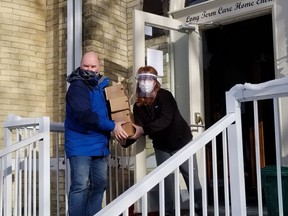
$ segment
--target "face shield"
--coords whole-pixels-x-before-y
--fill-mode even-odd
[[[140,95],[144,97],[149,97],[154,88],[156,83],[155,81],[157,80],[157,76],[153,74],[147,73],[143,73],[145,74],[139,74],[137,77],[138,82],[140,90],[141,90]]]
[[[152,80],[157,80],[157,76],[155,74],[147,73],[141,73],[143,74],[138,74],[137,78],[138,82],[143,81],[149,80],[147,81]]]

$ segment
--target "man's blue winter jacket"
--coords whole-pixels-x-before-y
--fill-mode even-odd
[[[107,156],[109,153],[109,144],[110,132],[114,130],[115,125],[114,121],[110,120],[104,93],[104,89],[109,83],[109,78],[96,76],[98,77],[89,78],[81,76],[81,69],[77,68],[67,79],[70,84],[66,97],[66,108],[65,131],[65,147],[66,155],[68,158],[72,156]]]

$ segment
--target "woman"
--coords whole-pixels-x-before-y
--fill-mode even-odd
[[[189,126],[180,113],[176,101],[171,93],[167,90],[163,89],[157,79],[157,71],[152,66],[146,66],[144,67],[140,67],[137,73],[137,78],[136,101],[133,107],[133,113],[135,122],[134,126],[136,130],[135,134],[126,141],[126,147],[132,143],[142,135],[147,135],[152,139],[157,165],[158,166],[173,155],[180,149],[192,140],[192,134]],[[173,215],[174,209],[174,182],[172,174],[165,178],[165,203],[166,215]],[[194,168],[195,172],[194,176],[195,188],[194,192],[197,211],[198,215],[202,215],[202,195],[200,182],[199,182],[197,170]],[[188,160],[180,166],[180,170],[184,178],[187,187],[189,187],[189,169]]]

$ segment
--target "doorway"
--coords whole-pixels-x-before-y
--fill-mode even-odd
[[[225,93],[227,91],[236,84],[252,83],[254,84],[264,82],[275,78],[273,46],[272,19],[271,13],[262,16],[226,25],[214,27],[203,31],[203,61],[205,114],[205,124],[207,129],[226,114]],[[256,178],[255,168],[254,139],[253,135],[254,133],[253,113],[252,104],[246,103],[245,110],[242,114],[243,142],[245,178],[247,193],[247,201],[251,197],[255,196]],[[274,119],[270,112],[273,107],[273,101],[262,101],[259,105],[259,129],[263,139],[260,138],[260,144],[262,151],[261,160],[261,166],[263,166],[275,163],[274,126]],[[217,147],[217,157],[221,160],[222,149]],[[207,154],[209,155],[209,147]],[[208,157],[208,165],[209,163],[209,156]]]

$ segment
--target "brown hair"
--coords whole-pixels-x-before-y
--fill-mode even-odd
[[[141,90],[139,87],[139,82],[137,82],[136,93],[136,104],[137,106],[146,105],[151,105],[154,101],[161,86],[159,82],[156,80],[155,79],[156,84],[155,84],[154,88],[150,94],[149,97],[141,96]],[[145,67],[140,67],[138,70],[137,75],[145,73],[155,74],[157,77],[158,73],[154,67],[150,66],[143,66]]]

